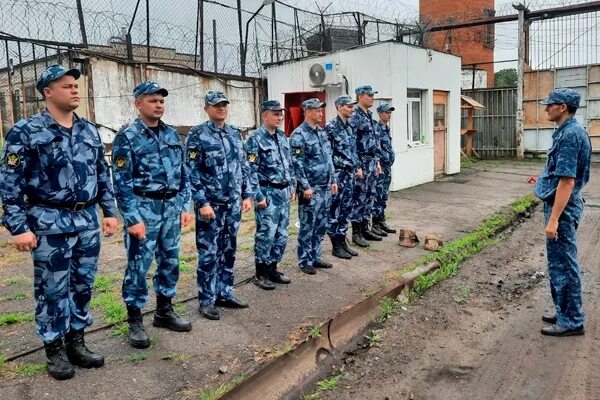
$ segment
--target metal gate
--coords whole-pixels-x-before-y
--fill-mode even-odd
[[[477,89],[473,91],[463,91],[463,94],[471,97],[486,107],[486,110],[476,111],[474,121],[474,126],[477,132],[474,136],[473,146],[478,155],[483,158],[512,157],[516,156],[516,122],[517,100],[517,88],[505,88]],[[465,115],[463,115],[463,127],[465,124]]]

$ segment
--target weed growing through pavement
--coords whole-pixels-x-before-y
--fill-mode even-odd
[[[320,338],[321,336],[321,332],[319,327],[313,326],[309,328],[309,336],[312,338]]]
[[[34,313],[22,313],[19,312],[15,313],[8,313],[0,314],[0,326],[16,324],[25,322],[29,322],[34,320]]]
[[[243,374],[236,377],[232,380],[221,385],[216,388],[212,389],[207,389],[203,390],[198,393],[198,400],[217,400],[229,391],[246,380],[248,378]]]

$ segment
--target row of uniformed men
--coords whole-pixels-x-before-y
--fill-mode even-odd
[[[48,104],[44,111],[16,124],[7,134],[1,168],[0,191],[4,212],[2,223],[11,233],[17,249],[31,252],[33,260],[36,333],[44,340],[49,374],[57,379],[70,379],[74,374],[73,364],[87,368],[103,366],[105,358],[87,349],[83,329],[93,323],[89,308],[100,248],[98,203],[103,213],[102,228],[106,237],[117,233],[115,197],[127,229],[124,234],[128,260],[122,291],[128,314],[130,345],[139,348],[147,348],[151,342],[143,326],[141,310],[148,298],[146,275],[154,257],[158,262],[153,284],[158,298],[153,326],[188,332],[192,325],[173,311],[171,300],[174,296],[179,273],[178,261],[181,226],[189,225],[193,218],[190,197],[195,205],[196,237],[198,252],[198,292],[201,314],[210,319],[219,319],[218,306],[244,308],[249,305],[232,294],[236,239],[242,211],[251,210],[253,196],[256,200],[257,236],[256,240],[257,284],[264,288],[273,288],[273,283],[289,283],[289,279],[277,270],[287,239],[287,224],[289,220],[289,198],[295,198],[295,183],[299,188],[301,229],[298,254],[303,272],[314,273],[314,268],[331,266],[320,259],[320,242],[324,233],[328,186],[335,195],[341,170],[335,162],[335,149],[354,146],[351,133],[336,147],[336,122],[347,128],[353,102],[348,98],[338,99],[338,119],[327,126],[334,143],[333,160],[327,139],[318,127],[324,105],[314,99],[305,102],[306,122],[295,131],[290,145],[279,128],[283,111],[276,101],[262,104],[264,123],[249,139],[246,153],[239,131],[226,123],[228,101],[222,92],[212,91],[205,96],[205,110],[210,120],[190,130],[185,150],[175,129],[161,122],[167,90],[152,82],[144,82],[134,89],[135,104],[140,117],[119,131],[113,144],[113,166],[114,192],[97,127],[74,113],[80,102],[78,86],[79,71],[53,64],[41,74],[36,86]],[[343,218],[332,208],[332,221],[341,231],[331,230],[332,241],[337,244],[338,232],[345,234]],[[362,213],[352,239],[361,244],[361,234],[370,231]],[[353,152],[353,170],[364,180],[367,173],[361,173],[359,153]],[[359,100],[373,97],[372,88],[358,88]],[[370,121],[371,134],[375,133],[367,102],[361,108]],[[365,158],[376,158],[376,154],[366,154]],[[334,253],[343,254],[337,245]]]

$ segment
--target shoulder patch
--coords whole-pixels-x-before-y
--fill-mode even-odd
[[[256,154],[252,153],[251,152],[248,156],[248,161],[251,163],[255,163],[257,158]]]
[[[20,157],[17,153],[11,152],[6,155],[5,160],[5,165],[10,168],[17,168],[21,163],[21,155]]]
[[[120,169],[124,168],[127,164],[127,160],[125,156],[118,156],[115,160],[115,166],[119,169]]]
[[[197,158],[198,154],[197,150],[195,149],[189,149],[188,154],[188,158],[191,160],[195,160]]]
[[[302,154],[303,150],[302,147],[295,147],[293,150],[295,155],[296,153],[297,155]]]

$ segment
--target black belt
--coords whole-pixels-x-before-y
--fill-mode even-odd
[[[80,212],[89,207],[98,203],[98,199],[97,197],[93,199],[86,202],[63,202],[59,203],[45,200],[35,197],[28,196],[27,203],[33,206],[42,206],[50,208],[64,209],[76,212]]]
[[[360,153],[360,156],[373,157],[377,156],[376,155],[376,153],[370,152],[366,152],[364,153]]]
[[[267,181],[261,181],[259,182],[260,186],[277,188],[278,189],[284,189],[289,187],[289,183],[274,183]]]
[[[174,197],[178,194],[178,191],[174,190],[157,191],[151,192],[145,192],[140,190],[136,188],[134,188],[134,194],[143,197],[160,200],[166,200],[170,199]]]

